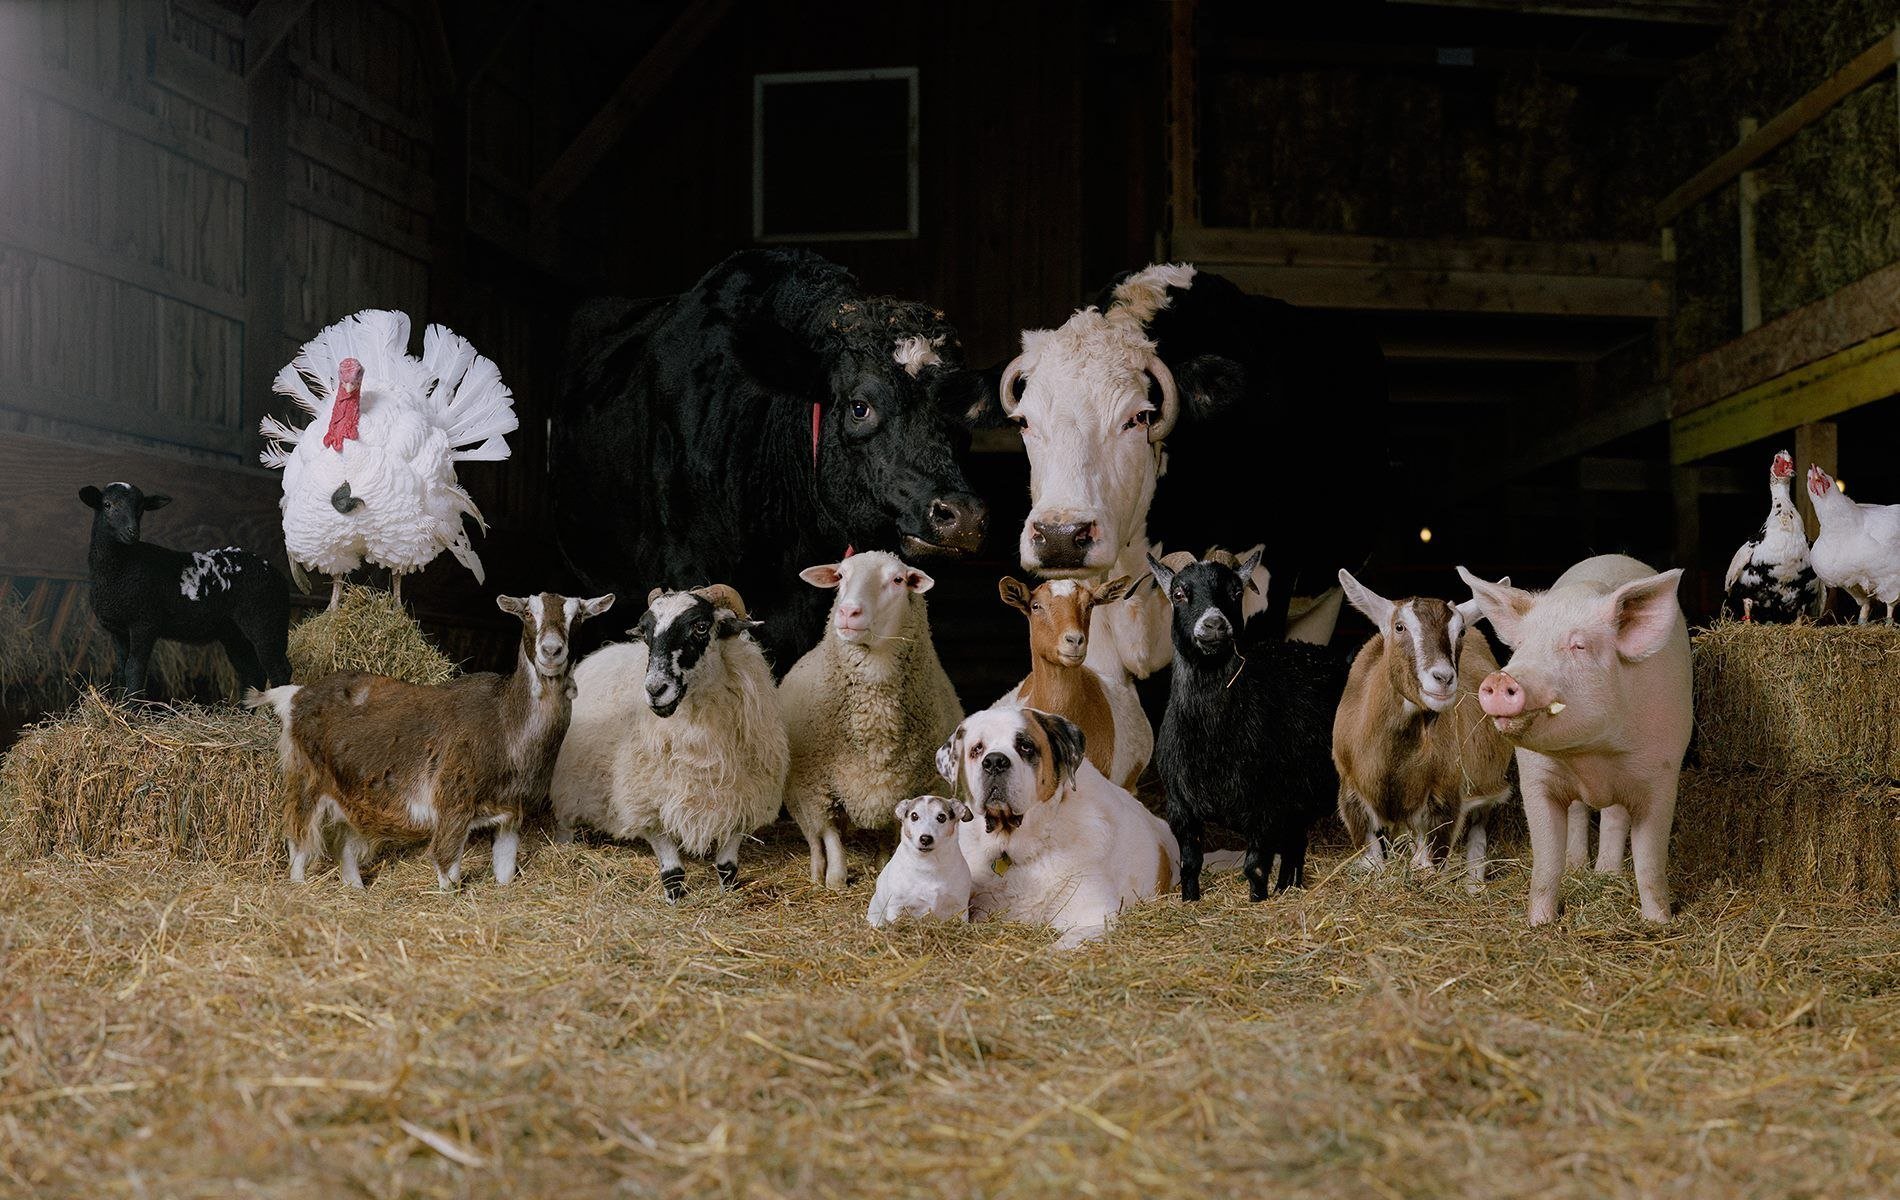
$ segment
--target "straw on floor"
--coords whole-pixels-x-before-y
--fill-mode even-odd
[[[840,896],[808,884],[803,840],[784,828],[745,852],[747,887],[722,895],[707,865],[689,863],[687,900],[664,906],[650,854],[619,845],[529,846],[518,881],[498,889],[477,855],[462,893],[440,895],[425,861],[398,857],[356,894],[327,874],[299,889],[273,868],[241,871],[139,856],[106,861],[44,860],[0,873],[7,978],[0,1006],[0,1189],[24,1195],[966,1197],[1875,1195],[1900,1176],[1900,917],[1858,906],[1703,888],[1670,927],[1642,925],[1627,878],[1572,875],[1558,926],[1528,930],[1521,865],[1474,900],[1456,882],[1334,874],[1336,854],[1315,861],[1313,890],[1250,906],[1238,875],[1215,876],[1205,902],[1138,905],[1105,943],[1056,957],[1048,932],[1005,924],[865,926],[873,864],[854,847],[852,889]]]

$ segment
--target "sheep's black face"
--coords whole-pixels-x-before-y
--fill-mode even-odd
[[[657,593],[635,629],[635,636],[647,646],[648,653],[645,683],[649,706],[656,715],[670,718],[685,700],[700,668],[718,639],[735,636],[752,628],[755,623],[693,591]]]
[[[112,538],[122,544],[132,544],[139,541],[143,513],[163,507],[171,502],[169,497],[161,495],[146,496],[138,487],[122,482],[114,482],[102,489],[89,486],[81,489],[79,495],[83,503],[96,510],[95,525],[102,523]]]

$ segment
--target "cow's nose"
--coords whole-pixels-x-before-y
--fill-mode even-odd
[[[1011,767],[1010,759],[1002,752],[991,752],[985,756],[982,762],[982,769],[986,775],[994,776],[1008,773]]]
[[[1032,540],[1043,567],[1061,569],[1085,566],[1087,554],[1099,536],[1099,527],[1093,522],[1052,522],[1034,521],[1032,525]]]
[[[1480,685],[1479,694],[1481,707],[1486,715],[1496,718],[1508,718],[1520,716],[1524,712],[1526,702],[1523,688],[1516,680],[1500,670],[1488,676]]]
[[[967,493],[953,493],[933,499],[928,506],[927,519],[931,541],[945,548],[972,553],[980,547],[987,521],[987,504],[980,498]]]

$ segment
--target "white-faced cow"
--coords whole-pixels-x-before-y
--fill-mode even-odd
[[[735,253],[681,296],[654,301],[596,300],[572,324],[563,396],[552,428],[551,465],[560,548],[581,578],[620,592],[724,582],[737,587],[766,619],[758,635],[779,674],[819,640],[826,597],[799,583],[798,570],[814,561],[835,561],[849,548],[898,550],[908,558],[972,553],[981,541],[987,508],[969,489],[952,446],[967,447],[967,432],[952,414],[988,385],[980,374],[963,369],[956,331],[927,305],[865,295],[849,272],[810,252],[773,250]]]
[[[1103,578],[1143,573],[1151,546],[1201,549],[1212,543],[1238,548],[1265,542],[1264,569],[1271,581],[1264,621],[1284,628],[1289,598],[1328,589],[1340,565],[1359,565],[1371,550],[1385,498],[1384,361],[1376,344],[1345,319],[1246,294],[1226,279],[1183,265],[1161,264],[1122,277],[1060,328],[1023,332],[1022,353],[1005,368],[998,391],[1003,415],[1021,429],[1031,468],[1031,510],[1019,536],[1022,566],[1043,576]],[[1095,615],[1111,636],[1091,638],[1090,665],[1145,676],[1170,661],[1168,605],[1147,588]]]

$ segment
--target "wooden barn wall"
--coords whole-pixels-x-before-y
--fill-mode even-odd
[[[1762,318],[1766,321],[1824,297],[1900,259],[1900,102],[1890,70],[1847,98],[1763,162],[1756,222]],[[1672,187],[1731,147],[1739,139],[1738,120],[1748,116],[1764,123],[1900,25],[1900,7],[1891,0],[1746,0],[1731,28],[1715,46],[1692,61],[1665,91],[1659,106]],[[1690,208],[1677,222],[1676,311],[1671,325],[1675,360],[1681,363],[1741,335],[1738,186],[1732,182]]]
[[[402,309],[420,324],[450,312],[515,387],[524,423],[510,463],[477,466],[464,474],[493,528],[484,548],[494,586],[544,586],[541,404],[551,385],[561,308],[539,291],[468,278],[448,297],[435,277],[437,215],[450,205],[433,173],[442,88],[407,0],[314,0],[252,81],[244,18],[208,0],[102,0],[98,3],[0,4],[0,217],[0,464],[0,491],[0,507],[12,514],[0,539],[0,575],[83,578],[87,514],[71,493],[82,483],[123,477],[180,500],[151,521],[150,537],[180,545],[241,541],[281,555],[275,523],[278,476],[258,465],[260,416],[292,410],[269,393],[269,378],[309,336],[339,317],[370,306]],[[468,582],[439,564],[414,591],[425,607],[465,608]],[[89,453],[47,455],[48,444]]]

